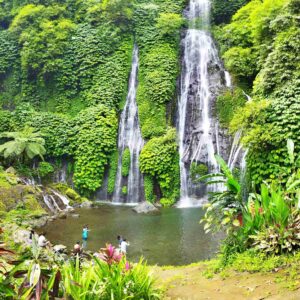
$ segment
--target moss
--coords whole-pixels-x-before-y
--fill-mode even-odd
[[[65,192],[66,195],[73,200],[78,201],[82,200],[81,199],[80,195],[77,192],[70,188],[68,188]]]
[[[0,212],[5,212],[6,211],[6,207],[4,203],[0,200]]]
[[[30,211],[44,211],[39,202],[34,195],[26,195],[23,200],[24,205],[25,209],[29,210]]]
[[[9,188],[11,187],[11,183],[6,179],[9,178],[10,178],[11,173],[10,175],[4,172],[0,172],[0,188]]]

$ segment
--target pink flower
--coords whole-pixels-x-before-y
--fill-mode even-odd
[[[126,261],[125,266],[125,271],[129,271],[131,269],[130,265],[128,261]]]
[[[117,251],[115,247],[114,247],[110,244],[106,244],[106,248],[101,248],[100,251],[99,258],[104,261],[108,263],[110,265],[114,263],[118,263],[120,262],[122,258],[122,254],[121,254]]]

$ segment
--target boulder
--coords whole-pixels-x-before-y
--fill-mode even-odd
[[[79,218],[81,216],[78,214],[71,214],[70,216],[74,218]]]
[[[65,245],[61,245],[62,244],[58,245],[55,245],[53,248],[54,252],[61,253],[65,253],[67,251],[67,247]]]
[[[77,192],[76,193],[73,189],[69,188],[65,191],[65,193],[70,199],[75,200],[80,200],[80,197]]]
[[[141,203],[132,209],[137,213],[144,213],[144,214],[156,212],[160,211],[155,207],[152,203],[148,202],[143,202]]]
[[[8,170],[7,168],[5,172],[8,173],[13,174],[17,174],[16,170],[12,167],[9,167]]]
[[[63,211],[62,211],[58,213],[58,218],[61,219],[66,219],[67,217],[67,213]]]
[[[88,200],[86,200],[81,203],[81,207],[85,208],[89,208],[93,207],[93,202]]]

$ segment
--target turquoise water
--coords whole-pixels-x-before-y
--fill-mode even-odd
[[[203,225],[198,223],[203,215],[202,208],[190,208],[180,209],[176,208],[162,209],[159,215],[144,215],[136,214],[130,207],[108,206],[101,206],[103,207],[88,209],[80,209],[75,212],[80,214],[80,218],[74,218],[68,215],[67,219],[58,219],[43,228],[46,232],[46,237],[53,243],[66,245],[70,250],[77,240],[81,240],[81,232],[84,224],[88,224],[90,229],[87,247],[88,250],[97,251],[107,243],[111,243],[117,245],[116,235],[121,235],[129,241],[128,254],[129,259],[137,261],[140,256],[144,256],[149,264],[168,265],[182,265],[213,257],[218,249],[219,243],[219,237],[204,234]]]

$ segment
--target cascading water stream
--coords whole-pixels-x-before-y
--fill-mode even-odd
[[[129,82],[129,88],[125,106],[121,116],[119,125],[118,146],[119,157],[113,200],[114,203],[136,203],[143,200],[143,179],[139,169],[139,156],[144,144],[139,126],[138,109],[136,101],[136,97],[138,68],[138,48],[135,44],[133,52],[132,67]],[[122,171],[123,155],[126,148],[128,148],[130,153],[130,161],[129,172],[127,180],[127,195],[124,195],[122,190],[123,186],[126,186],[126,180],[122,175]]]
[[[178,105],[178,124],[179,144],[180,162],[181,196],[179,207],[184,207],[193,206],[193,184],[190,179],[190,167],[192,162],[206,164],[209,172],[214,172],[218,171],[218,166],[214,156],[219,146],[217,122],[212,122],[212,102],[214,99],[212,89],[222,86],[222,79],[220,74],[223,70],[223,79],[226,76],[218,56],[217,50],[211,37],[208,31],[210,24],[210,0],[190,0],[189,8],[187,15],[190,27],[187,31],[183,44],[184,51],[181,80],[181,92]],[[231,84],[227,75],[227,84]],[[211,186],[212,190],[218,188]]]

